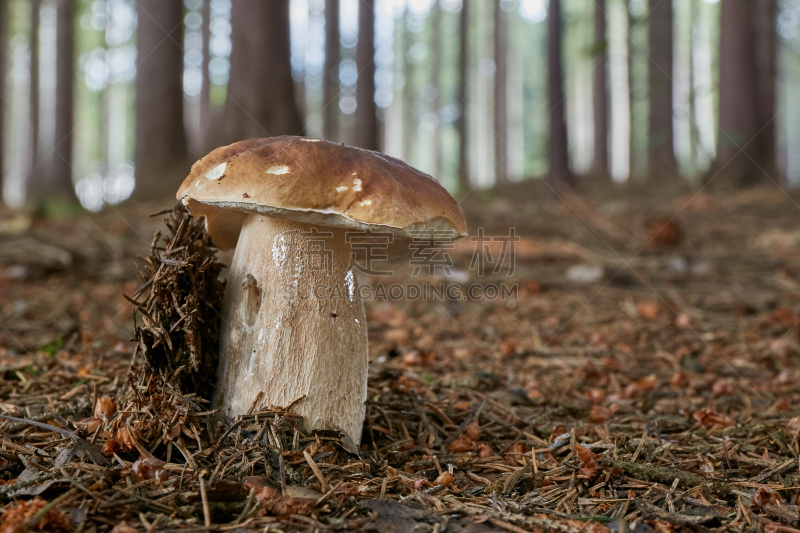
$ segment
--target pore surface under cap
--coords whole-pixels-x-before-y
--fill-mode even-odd
[[[205,216],[208,230],[218,247],[225,249],[234,247],[245,215],[253,213],[335,227],[389,231],[402,238],[412,237],[415,231],[432,229],[449,233],[455,238],[466,235],[466,223],[459,205],[436,180],[397,159],[378,153],[311,138],[284,136],[243,141],[216,149],[195,164],[176,195],[195,216]]]

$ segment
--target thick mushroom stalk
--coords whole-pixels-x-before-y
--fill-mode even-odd
[[[229,274],[223,308],[218,380],[215,404],[223,415],[233,416],[270,406],[283,407],[293,404],[293,410],[304,417],[307,429],[341,429],[358,445],[364,420],[368,363],[367,329],[364,310],[350,262],[350,247],[345,241],[345,230],[250,214],[244,220]]]

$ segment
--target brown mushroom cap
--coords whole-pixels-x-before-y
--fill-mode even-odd
[[[223,249],[234,248],[244,217],[249,213],[339,228],[392,232],[399,239],[410,239],[416,231],[446,231],[455,239],[467,234],[464,213],[456,202],[436,180],[399,160],[379,153],[306,137],[283,136],[271,138],[245,140],[215,150],[195,163],[176,195],[195,216],[205,216],[207,228],[216,245]]]

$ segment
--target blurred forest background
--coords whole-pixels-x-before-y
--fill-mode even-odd
[[[2,138],[3,202],[12,207],[49,208],[76,205],[93,211],[132,197],[143,200],[171,198],[192,162],[215,147],[245,138],[287,134],[315,136],[389,153],[435,176],[451,190],[461,192],[542,177],[554,184],[586,182],[717,182],[741,186],[769,180],[789,187],[800,180],[800,0],[51,0],[0,0],[0,69],[6,82],[0,85]]]

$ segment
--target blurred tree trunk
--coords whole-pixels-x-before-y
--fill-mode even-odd
[[[673,4],[672,0],[649,0],[648,31],[649,51],[650,59],[648,72],[649,98],[648,153],[648,174],[650,180],[678,179],[678,171],[674,151],[673,108]]]
[[[469,56],[469,0],[462,0],[459,27],[459,72],[458,95],[459,114],[456,125],[459,137],[458,182],[458,189],[461,194],[467,193],[470,189],[469,157],[468,152],[469,141],[467,116],[468,102]]]
[[[689,105],[688,109],[689,119],[689,153],[691,165],[691,169],[693,174],[697,164],[699,143],[699,134],[697,126],[696,92],[695,61],[694,53],[695,47],[695,37],[694,32],[697,15],[697,4],[694,2],[689,2],[689,16],[688,69]]]
[[[74,117],[75,56],[75,0],[57,0],[56,4],[57,16],[56,41],[57,45],[56,68],[55,148],[55,152],[52,162],[51,174],[47,180],[50,184],[47,192],[47,196],[56,196],[71,201],[77,200],[72,180],[72,164]]]
[[[633,73],[635,48],[634,35],[634,29],[635,21],[631,12],[628,0],[623,0],[625,5],[627,20],[627,61],[628,95],[629,127],[629,140],[628,144],[629,152],[629,171],[628,182],[632,182],[636,177],[636,165],[637,161],[636,154],[635,129],[635,99],[636,95],[635,86],[635,78]]]
[[[548,181],[553,187],[570,186],[574,184],[574,177],[569,166],[568,141],[565,113],[565,100],[563,88],[562,37],[561,0],[550,0],[547,18],[547,35],[548,45],[547,56],[548,70],[547,91],[548,95],[549,123],[548,156],[549,164]]]
[[[764,172],[773,177],[777,172],[774,119],[776,93],[777,46],[775,28],[777,9],[776,0],[762,0],[755,2],[744,0],[727,0],[721,4],[719,99],[719,134],[717,156],[708,178],[713,178],[719,174],[722,180],[740,186],[752,185],[766,178]]]
[[[46,185],[41,180],[42,173],[39,167],[40,158],[39,141],[40,90],[39,83],[39,47],[40,0],[30,0],[30,20],[29,43],[30,56],[29,67],[29,128],[27,192],[26,196],[29,203],[34,202],[46,191]]]
[[[233,0],[231,9],[232,43],[230,77],[223,121],[223,143],[229,143],[250,138],[285,135],[304,135],[303,121],[295,101],[294,85],[291,67],[288,0]]]
[[[496,184],[509,184],[508,169],[508,157],[507,136],[508,128],[507,111],[508,45],[507,47],[508,18],[502,7],[502,0],[494,0],[494,61],[496,66],[494,81],[494,141]]]
[[[414,35],[408,28],[409,9],[407,6],[404,15],[404,28],[402,32],[403,40],[400,47],[401,55],[399,59],[402,63],[404,84],[402,93],[403,105],[403,150],[404,158],[408,163],[412,159],[416,129],[415,111],[414,107],[416,94],[414,84],[414,66],[409,59],[409,52],[414,43]]]
[[[380,145],[377,112],[375,98],[375,0],[360,0],[359,8],[357,53],[356,62],[358,71],[356,92],[357,104],[355,119],[355,145],[365,149],[378,150]]]
[[[210,94],[211,83],[209,70],[210,66],[210,41],[211,35],[210,28],[211,10],[210,8],[211,0],[203,0],[202,9],[202,25],[201,29],[202,35],[202,80],[200,96],[200,140],[199,142],[201,154],[205,154],[211,146],[208,139],[212,121]]]
[[[437,126],[433,132],[431,149],[433,154],[433,168],[432,173],[437,179],[441,177],[442,161],[441,127],[439,123],[441,115],[440,113],[442,100],[441,95],[443,87],[442,79],[443,75],[442,71],[443,47],[442,7],[440,1],[436,0],[432,7],[432,41],[431,45],[432,55],[432,84],[435,90],[435,94],[431,106],[431,111],[437,119]]]
[[[778,52],[779,48],[777,25],[778,13],[778,0],[761,0],[750,5],[754,12],[752,17],[755,27],[754,61],[756,73],[756,102],[757,126],[759,130],[757,141],[759,153],[758,163],[764,173],[777,182],[782,180],[777,155],[777,126],[775,120],[777,105]],[[753,178],[762,179],[766,177],[760,174]]]
[[[606,13],[606,0],[595,0],[594,15],[594,41],[593,52],[595,60],[593,73],[594,77],[593,84],[593,111],[594,133],[594,150],[592,168],[592,173],[595,177],[606,180],[610,180],[610,172],[608,148],[609,124],[608,77],[608,49]]]
[[[326,34],[325,59],[323,82],[323,103],[324,107],[323,112],[323,137],[328,140],[336,141],[339,133],[340,108],[338,103],[339,87],[339,65],[341,60],[340,47],[339,14],[339,0],[326,0],[325,9],[325,30]]]
[[[8,61],[7,60],[9,35],[9,0],[0,0],[0,72],[7,72]],[[6,83],[0,83],[0,115],[0,193],[3,189],[5,174],[5,160],[4,153],[5,137],[4,133],[5,127],[5,110],[6,106],[1,103],[6,102]],[[0,194],[0,199],[2,199],[2,194]]]
[[[183,3],[158,0],[138,0],[136,4],[138,17],[137,36],[136,117],[136,153],[135,157],[136,185],[133,196],[137,200],[165,199],[172,196],[186,173],[182,166],[186,163],[187,153],[183,106],[183,71],[184,67],[183,48]]]

